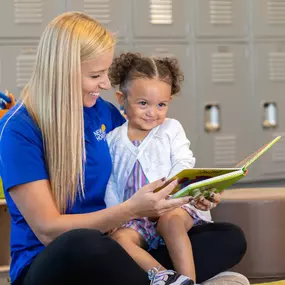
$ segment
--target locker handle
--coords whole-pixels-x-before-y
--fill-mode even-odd
[[[263,106],[264,114],[263,124],[263,128],[273,128],[277,127],[277,104],[274,102],[265,102]]]
[[[220,108],[218,104],[209,104],[205,106],[205,130],[208,132],[216,132],[220,130]]]

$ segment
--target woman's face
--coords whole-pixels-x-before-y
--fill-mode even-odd
[[[82,80],[82,85],[83,103],[84,107],[91,107],[95,105],[96,101],[99,97],[102,90],[106,90],[110,88],[110,82],[108,76],[108,70],[112,62],[113,58],[114,50],[112,49],[105,52],[97,58],[93,60],[88,61],[81,64]]]

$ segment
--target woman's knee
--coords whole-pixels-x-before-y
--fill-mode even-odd
[[[230,233],[229,234],[232,241],[236,246],[238,252],[240,253],[241,257],[243,257],[246,252],[247,248],[247,243],[245,235],[242,229],[238,226],[234,224],[228,224],[229,229]]]
[[[246,252],[247,248],[247,243],[245,235],[242,229],[237,225],[229,223],[215,223],[212,225],[216,228],[214,229],[218,231],[223,235],[223,239],[227,241],[228,246],[230,246],[230,250],[234,253],[234,255],[238,257],[239,260],[236,262],[239,262]]]
[[[70,255],[74,252],[75,254],[79,251],[88,253],[97,249],[95,248],[101,248],[107,246],[110,240],[110,238],[104,235],[100,231],[93,229],[75,229],[64,233],[58,237],[51,243],[50,243],[48,247],[56,247],[59,251],[66,252]]]
[[[63,242],[69,244],[69,243],[73,243],[79,241],[83,242],[81,241],[92,239],[99,239],[103,237],[104,236],[99,230],[93,229],[75,229],[66,232],[59,236],[55,241],[58,241]]]
[[[246,239],[244,233],[240,227],[234,224],[228,223],[222,223],[209,223],[204,225],[193,227],[188,233],[191,240],[194,243],[200,244],[201,240],[205,241],[210,240],[215,244],[217,249],[218,248],[226,252],[231,253],[231,256],[236,256],[236,263],[243,257],[245,253],[247,248],[247,244]]]

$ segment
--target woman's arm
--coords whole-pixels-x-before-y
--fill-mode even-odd
[[[63,233],[72,229],[81,228],[96,228],[104,232],[109,230],[114,227],[118,226],[122,222],[127,220],[133,218],[131,210],[128,206],[123,204],[104,210],[88,214],[79,214],[61,215],[58,210],[51,195],[51,191],[48,180],[41,180],[25,184],[24,184],[11,188],[9,192],[13,200],[29,225],[40,241],[45,245],[52,241],[56,237]]]
[[[60,214],[52,198],[50,186],[48,180],[39,180],[34,182],[19,185],[11,188],[9,192],[13,200],[29,225],[35,234],[42,243],[46,245],[58,236],[67,231],[78,228],[92,228],[97,229],[103,232],[107,232],[114,228],[119,227],[122,223],[141,216],[159,216],[168,211],[187,203],[190,199],[186,198],[168,200],[165,199],[175,186],[177,182],[175,181],[157,193],[152,193],[155,189],[162,186],[164,182],[160,180],[147,185],[141,189],[130,199],[123,203],[106,209],[91,213],[83,214]]]

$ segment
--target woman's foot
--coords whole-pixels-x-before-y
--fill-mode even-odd
[[[160,271],[159,272],[157,268],[153,268],[148,271],[148,275],[151,282],[150,285],[194,285],[194,282],[188,277],[180,274],[172,270],[166,270]]]
[[[238,273],[226,271],[221,273],[206,281],[200,284],[203,285],[250,285],[249,280],[243,275]]]

